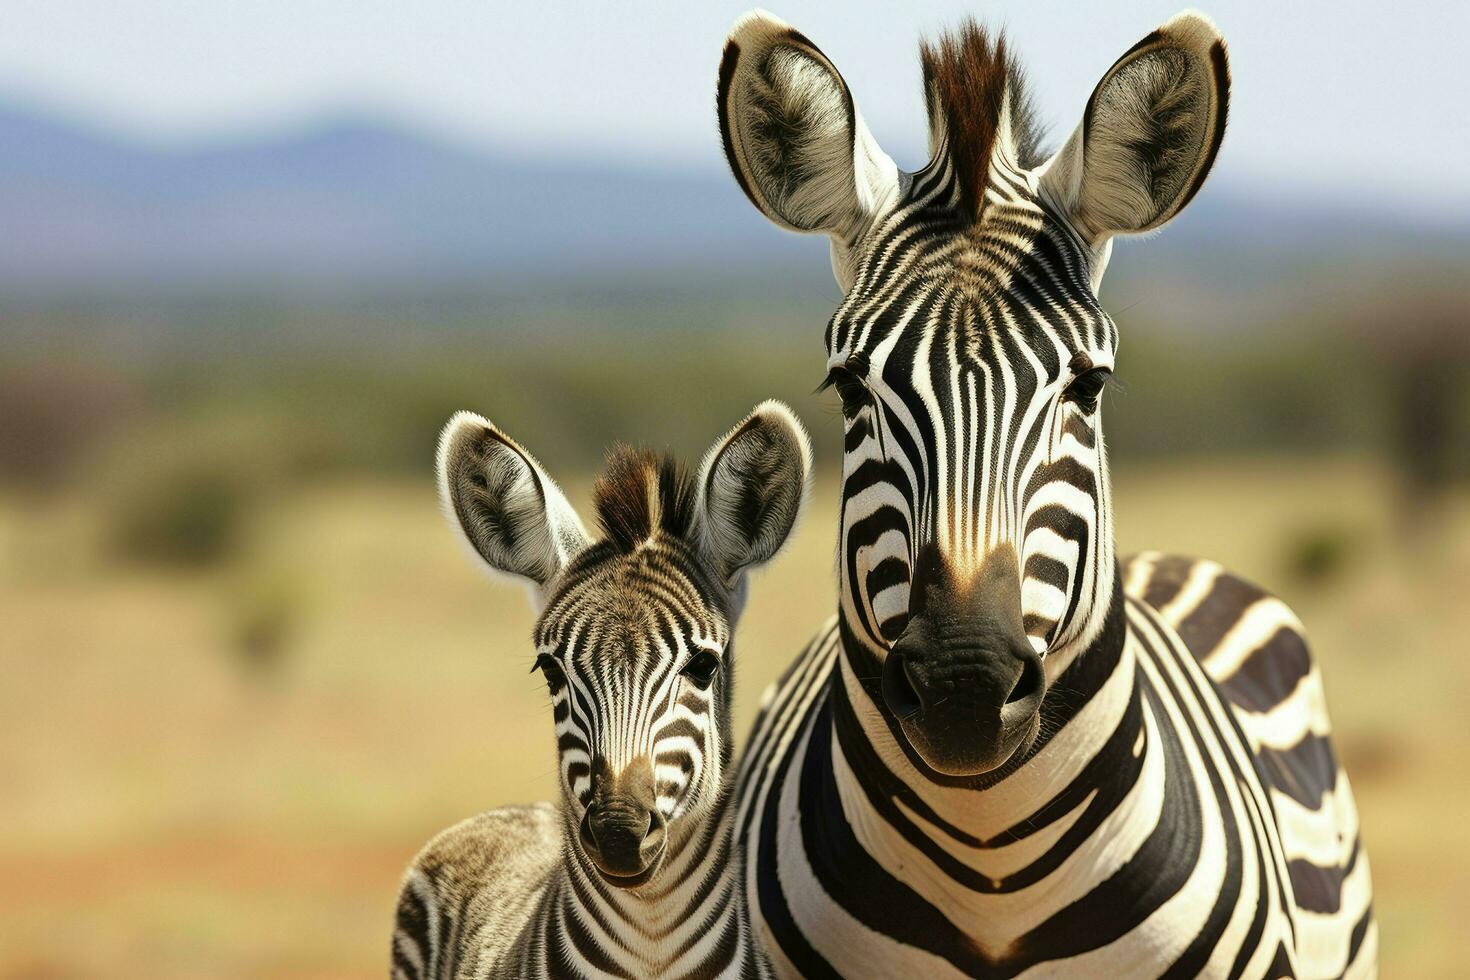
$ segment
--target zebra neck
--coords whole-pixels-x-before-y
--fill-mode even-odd
[[[670,826],[669,851],[654,878],[639,889],[621,889],[606,883],[576,842],[576,826],[569,817],[565,826],[567,856],[556,892],[560,941],[575,972],[651,977],[699,972],[698,965],[714,960],[728,961],[742,946],[749,927],[743,911],[743,890],[735,886],[729,852],[735,811],[730,804],[731,780],[726,779],[718,798],[701,816],[685,817]]]
[[[1133,784],[1132,761],[1142,737],[1143,720],[1135,690],[1136,653],[1128,642],[1122,592],[1117,575],[1102,628],[1084,652],[1069,654],[1066,668],[1053,683],[1042,707],[1042,733],[1027,754],[995,772],[973,777],[950,777],[930,770],[907,744],[896,721],[883,705],[870,654],[860,648],[846,623],[840,623],[843,649],[839,676],[832,681],[832,743],[834,786],[845,807],[872,807],[875,819],[860,822],[849,811],[849,822],[913,837],[947,838],[981,850],[999,849],[1068,814],[1090,793],[1111,794],[1112,788]]]

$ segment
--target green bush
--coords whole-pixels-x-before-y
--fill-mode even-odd
[[[202,566],[218,563],[237,549],[248,503],[244,492],[231,474],[202,462],[169,468],[120,492],[113,501],[109,519],[109,546],[113,554],[121,558],[159,564]]]
[[[205,416],[191,422],[142,430],[119,441],[94,474],[89,487],[99,503],[106,551],[115,559],[154,565],[199,568],[222,564],[241,551],[257,506],[280,484],[286,450],[279,433],[242,418],[227,422]]]
[[[245,673],[260,680],[278,676],[289,651],[301,616],[302,594],[299,585],[292,577],[278,571],[271,572],[255,568],[228,585],[226,597],[230,646]]]
[[[1359,535],[1353,528],[1342,525],[1318,525],[1299,529],[1286,539],[1284,554],[1285,571],[1294,580],[1305,585],[1322,585],[1341,577],[1357,556],[1360,549]]]

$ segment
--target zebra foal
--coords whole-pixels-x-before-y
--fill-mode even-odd
[[[768,967],[752,940],[731,836],[733,629],[747,597],[747,573],[775,556],[795,524],[809,484],[810,454],[806,432],[784,405],[766,401],[709,450],[695,478],[670,457],[618,447],[593,489],[600,536],[594,541],[558,488],[526,451],[480,416],[456,414],[440,437],[439,487],[446,511],[482,565],[530,582],[540,613],[534,630],[535,662],[549,689],[559,757],[560,805],[502,807],[441,832],[412,862],[400,891],[392,949],[392,973],[397,978],[567,977],[746,977],[767,975]]]

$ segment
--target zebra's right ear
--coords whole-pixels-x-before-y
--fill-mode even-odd
[[[480,415],[462,411],[453,415],[440,436],[437,454],[438,488],[445,511],[468,545],[490,570],[525,579],[535,586],[538,601],[547,584],[573,556],[588,545],[588,534],[562,492],[530,454]]]
[[[793,530],[809,492],[811,477],[811,451],[807,433],[790,409],[779,401],[766,401],[710,448],[702,464],[699,480],[699,535],[702,547],[728,584],[733,584],[740,574],[775,557]]]
[[[851,93],[837,69],[809,39],[775,16],[757,9],[741,17],[727,40],[720,68],[717,98],[718,117],[726,159],[746,196],[776,225],[802,232],[821,232],[830,236],[834,274],[844,291],[850,288],[855,271],[854,245],[897,201],[899,190],[898,171],[892,159],[878,146],[856,108]]]

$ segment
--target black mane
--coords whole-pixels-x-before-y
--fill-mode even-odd
[[[1020,67],[1009,54],[1003,34],[993,37],[973,19],[967,19],[958,29],[921,43],[920,54],[931,133],[948,132],[948,155],[953,166],[966,211],[977,220],[981,213],[989,166],[998,133],[1003,102],[1009,97],[1010,121],[1020,167],[1028,169],[1041,162],[1039,125]]]

